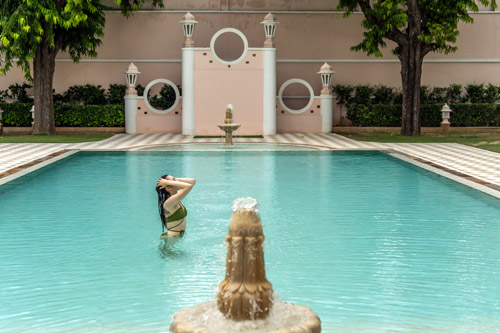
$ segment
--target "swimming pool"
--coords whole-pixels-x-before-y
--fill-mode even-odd
[[[319,315],[325,332],[341,330],[386,331],[418,330],[425,331],[491,331],[500,329],[500,205],[497,199],[379,152],[287,151],[235,152],[80,152],[0,187],[0,331],[65,332],[75,330],[90,332],[158,332],[167,330],[174,312],[215,299],[217,286],[224,276],[225,244],[232,200],[250,195],[259,201],[266,239],[265,252],[267,277],[283,300],[308,306]],[[161,230],[156,204],[155,181],[164,173],[197,177],[197,186],[184,202],[189,212],[187,235],[173,246],[162,248],[158,238]]]

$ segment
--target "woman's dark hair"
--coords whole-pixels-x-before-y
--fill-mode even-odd
[[[166,225],[165,216],[163,206],[164,202],[170,197],[170,193],[164,188],[160,188],[157,184],[156,189],[156,191],[158,195],[158,207],[159,213],[162,223],[162,230],[164,231],[167,226]],[[166,179],[168,175],[164,175],[159,178]]]

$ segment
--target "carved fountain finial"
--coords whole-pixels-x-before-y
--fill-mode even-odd
[[[228,245],[226,261],[226,275],[224,280],[220,283],[217,298],[218,307],[225,317],[235,320],[245,320],[262,319],[268,316],[272,303],[272,296],[273,292],[272,285],[266,278],[264,256],[262,244],[264,240],[262,226],[258,212],[258,202],[252,198],[244,198],[233,202],[233,209],[228,234],[226,238]]]
[[[259,214],[259,207],[257,201],[252,198],[242,198],[234,201],[229,229],[226,239],[228,243],[225,279],[220,283],[217,297],[217,301],[206,302],[181,311],[175,314],[170,330],[175,333],[256,332],[281,333],[321,333],[321,319],[307,306],[282,302],[278,300],[273,300],[273,291],[272,284],[266,279],[264,258],[262,244],[264,240],[263,229]]]
[[[226,108],[226,114],[224,122],[226,124],[232,124],[234,123],[233,118],[233,111],[232,106],[230,103]]]

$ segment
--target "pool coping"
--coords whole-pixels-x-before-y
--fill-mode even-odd
[[[58,151],[50,154],[46,156],[24,164],[12,169],[10,169],[6,172],[0,173],[0,186],[44,167],[67,157],[80,151],[78,150],[65,150]]]
[[[258,139],[235,140],[235,145],[242,144],[265,144],[284,145],[313,148],[322,151],[328,150],[347,151],[380,151],[394,157],[483,192],[500,199],[500,180],[496,182],[498,169],[493,167],[495,174],[489,178],[483,176],[479,170],[474,174],[474,166],[465,172],[445,164],[441,157],[442,151],[438,151],[436,147],[443,149],[452,149],[459,150],[457,159],[470,160],[474,155],[474,162],[480,161],[488,165],[491,155],[495,161],[500,159],[500,154],[490,152],[488,156],[481,149],[455,144],[394,144],[366,142],[360,142],[333,133],[325,134],[289,134],[285,133]],[[193,137],[171,134],[165,135],[121,134],[105,140],[94,142],[71,144],[58,144],[51,147],[57,151],[48,152],[25,163],[6,170],[0,173],[0,185],[4,184],[73,154],[79,151],[149,151],[142,149],[147,149],[162,146],[205,144],[221,144],[221,140],[203,139],[197,139]],[[160,136],[160,143],[153,144],[152,136],[156,138]],[[29,150],[21,156],[31,156]],[[4,155],[0,155],[0,163],[4,161]],[[493,179],[496,183],[487,181],[487,179]],[[427,150],[434,154],[426,154]],[[4,145],[10,144],[0,144],[0,148]],[[167,152],[176,150],[163,150]]]
[[[322,147],[316,151],[325,151],[329,150],[340,151],[379,151],[421,168],[429,171],[480,191],[500,199],[500,186],[492,183],[486,182],[453,169],[447,168],[427,160],[420,158],[392,149],[341,149]],[[96,152],[115,151],[145,151],[138,147],[128,149],[99,149],[92,150],[66,149],[59,151],[12,169],[8,170],[8,172],[0,173],[0,186],[13,180],[21,177],[74,154],[81,151],[92,151]],[[188,144],[170,144],[173,145],[190,145]],[[296,150],[299,151],[315,151],[313,150]],[[291,145],[289,144],[275,144],[278,145]],[[210,150],[213,151],[225,151],[223,150]],[[193,144],[200,144],[198,143],[190,143]]]
[[[382,152],[416,166],[452,180],[500,199],[500,186],[492,183],[486,182],[458,171],[450,169],[429,161],[419,158],[394,150],[386,150],[388,151],[379,150]]]

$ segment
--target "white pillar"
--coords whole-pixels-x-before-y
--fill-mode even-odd
[[[333,97],[331,94],[327,95],[322,94],[320,97],[321,99],[321,105],[322,127],[322,133],[330,133],[332,132],[333,122]]]
[[[125,103],[125,132],[128,133],[136,133],[136,127],[137,105],[137,100],[138,96],[135,94],[128,94],[124,97]]]
[[[194,59],[195,57],[194,48],[190,47],[182,48],[182,135],[195,135],[194,120]]]
[[[263,48],[263,55],[264,78],[263,87],[263,135],[276,135],[276,48]]]

